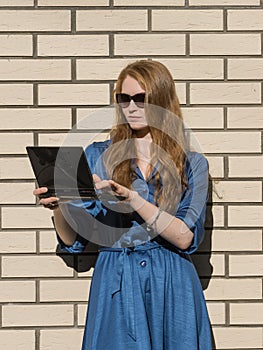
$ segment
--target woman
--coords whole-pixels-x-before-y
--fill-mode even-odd
[[[164,65],[156,61],[141,60],[130,64],[121,71],[114,92],[117,120],[116,126],[112,129],[110,141],[94,143],[85,150],[97,189],[103,192],[110,190],[125,198],[122,202],[109,203],[97,201],[86,203],[81,207],[98,221],[99,241],[102,245],[94,271],[90,293],[86,325],[82,350],[176,350],[211,350],[211,345],[209,320],[201,286],[195,269],[189,255],[196,251],[204,236],[205,209],[208,190],[208,165],[206,159],[199,153],[187,150],[184,133],[181,112],[172,76]],[[73,230],[56,204],[57,198],[53,197],[39,200],[42,204],[54,210],[54,222],[62,250],[73,252],[82,252],[87,242],[81,235]],[[81,232],[87,231],[89,226],[82,221],[78,227]],[[38,195],[45,192],[46,188],[35,189],[34,194]],[[73,201],[68,207],[77,208]]]

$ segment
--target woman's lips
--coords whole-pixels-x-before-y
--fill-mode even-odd
[[[140,120],[141,120],[144,118],[137,116],[130,116],[129,115],[128,120],[137,120],[135,121]]]

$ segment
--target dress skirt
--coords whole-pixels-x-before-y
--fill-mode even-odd
[[[211,335],[209,319],[201,285],[197,273],[189,255],[151,241],[144,244],[130,248],[102,248],[95,267],[90,292],[86,324],[83,341],[82,350],[211,350]]]

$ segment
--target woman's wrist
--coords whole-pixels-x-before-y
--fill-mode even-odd
[[[145,200],[138,194],[138,192],[130,190],[129,195],[127,199],[127,200],[132,208],[137,211],[138,210],[145,204]]]

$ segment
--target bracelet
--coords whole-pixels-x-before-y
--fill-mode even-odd
[[[147,231],[151,231],[153,228],[153,227],[156,223],[159,217],[162,212],[162,210],[159,206],[158,211],[158,212],[154,220],[151,224],[146,224],[146,229]]]

